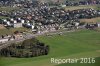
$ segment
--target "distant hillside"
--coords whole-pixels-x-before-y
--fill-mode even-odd
[[[58,2],[70,1],[88,1],[86,0],[37,0],[39,1],[43,1],[47,2],[51,1],[55,2],[60,1]]]
[[[88,1],[86,0],[0,0],[1,1],[34,1],[47,2],[59,2],[72,1],[77,1],[75,2],[80,1]]]

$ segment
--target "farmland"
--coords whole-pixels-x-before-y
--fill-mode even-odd
[[[21,31],[21,32],[29,30],[30,29],[25,28],[21,27],[23,28],[14,28],[8,29],[4,28],[0,29],[0,35],[12,34],[16,31]]]
[[[10,12],[16,10],[20,9],[19,8],[7,7],[0,7],[0,11],[6,11]]]
[[[85,9],[89,8],[98,9],[96,5],[87,5],[89,6],[85,5],[81,5],[83,6],[72,6],[74,7],[70,6],[64,7],[66,11],[67,10],[74,10],[81,9]]]
[[[64,35],[59,35],[45,36],[45,35],[37,37],[40,41],[46,43],[44,44],[50,45],[50,53],[46,56],[34,57],[36,58],[32,57],[34,58],[12,58],[2,57],[0,61],[1,62],[2,62],[0,66],[57,66],[55,65],[60,66],[66,66],[66,64],[62,65],[52,64],[50,60],[52,57],[55,58],[74,58],[89,57],[98,57],[97,60],[99,60],[100,54],[100,33],[95,31],[89,30],[79,30],[81,31],[77,31],[70,33],[71,32],[67,33],[62,34]],[[78,64],[81,66],[83,65]],[[97,63],[99,62],[97,61],[96,61]],[[73,64],[72,66],[74,66]]]
[[[80,22],[91,23],[96,23],[100,22],[100,17],[95,17],[97,18],[85,19],[80,19]]]

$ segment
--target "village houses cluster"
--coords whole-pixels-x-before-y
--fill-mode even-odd
[[[46,6],[42,6],[38,8],[33,9],[35,8],[22,9],[24,10],[21,9],[17,11],[14,11],[10,13],[6,13],[8,15],[9,15],[10,18],[2,19],[1,20],[1,24],[2,24],[6,27],[11,27],[15,28],[24,27],[29,28],[36,31],[41,32],[39,31],[44,32],[42,31],[56,30],[60,29],[70,24],[71,25],[74,27],[75,27],[75,24],[79,24],[77,25],[78,27],[80,23],[79,19],[83,19],[86,18],[90,19],[91,18],[100,17],[100,11],[98,10],[93,9],[91,8],[87,9],[83,9],[73,10],[72,11],[68,10],[67,11],[63,9],[55,7],[51,8]],[[0,15],[6,16],[4,14],[4,13],[0,12],[1,13]]]
[[[20,7],[20,9],[11,11],[10,12],[4,11],[0,11],[0,16],[7,17],[9,18],[0,19],[0,24],[4,25],[4,27],[9,28],[16,28],[23,27],[31,29],[37,33],[43,33],[47,32],[54,31],[61,29],[68,28],[74,28],[78,29],[81,24],[79,19],[83,19],[87,18],[89,19],[97,17],[100,17],[100,10],[96,10],[91,8],[85,9],[80,9],[69,11],[71,10],[66,10],[62,8],[56,7],[50,7],[45,3],[40,3],[36,1],[34,2],[36,3],[32,4],[30,3],[34,3],[29,1],[25,2],[23,1],[19,2],[15,2],[7,1],[7,3],[6,4],[4,3],[3,5],[10,5],[10,7]],[[96,25],[94,24],[93,23],[92,28],[95,27],[100,27],[100,24],[96,23]],[[88,24],[84,26],[87,28],[88,25],[88,28],[91,28],[91,25]],[[5,39],[6,38],[2,36],[1,38],[4,38],[5,40],[6,41],[10,40],[8,39],[6,39]],[[13,5],[7,4],[9,2],[14,4],[16,5]],[[14,36],[12,37],[14,38],[16,37]],[[2,0],[0,3],[3,2]],[[12,40],[14,39],[10,39],[11,41]],[[96,2],[100,3],[97,1],[96,1]],[[9,37],[8,35],[7,37]],[[11,37],[13,36],[9,36]],[[35,6],[36,5],[38,6]]]

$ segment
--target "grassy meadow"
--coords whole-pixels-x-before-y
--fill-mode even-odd
[[[44,56],[37,57],[27,58],[17,58],[5,57],[1,57],[0,59],[0,63],[1,65],[0,66],[71,66],[70,64],[62,64],[58,65],[58,64],[51,63],[51,58],[81,58],[88,57],[86,58],[91,57],[96,58],[96,63],[91,65],[90,66],[94,66],[92,65],[96,66],[96,65],[98,66],[99,65],[98,60],[100,60],[100,32],[98,32],[90,30],[81,30],[79,31],[72,32],[66,33],[65,33],[62,35],[61,35],[45,36],[45,35],[37,37],[40,41],[46,43],[44,44],[50,45],[50,51],[48,55]],[[80,64],[78,62],[76,66],[80,66],[84,66],[84,64]],[[76,65],[72,64],[72,66],[74,66]],[[88,63],[87,66],[88,66],[90,65]]]

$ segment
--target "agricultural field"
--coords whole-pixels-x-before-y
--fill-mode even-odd
[[[16,7],[17,8],[11,7],[0,7],[0,11],[5,11],[10,12],[14,10],[18,10],[20,8]]]
[[[81,9],[85,9],[89,8],[98,9],[97,6],[98,5],[83,5],[81,6],[72,6],[74,7],[70,6],[64,7],[65,10],[74,10]]]
[[[100,17],[95,17],[97,18],[85,19],[80,19],[80,22],[91,23],[100,23]]]
[[[47,36],[46,35],[38,36],[37,39],[38,39],[42,42],[48,45],[50,45],[50,51],[48,55],[44,56],[37,57],[27,58],[17,58],[5,57],[1,57],[0,59],[0,63],[1,65],[0,66],[67,66],[67,64],[58,64],[60,65],[52,63],[51,62],[51,58],[86,58],[84,57],[89,58],[95,58],[96,62],[95,64],[88,64],[85,66],[99,66],[100,64],[99,62],[100,58],[100,32],[98,32],[91,30],[80,30],[78,31],[65,33],[61,35],[57,35]],[[76,66],[84,66],[84,64],[77,63]],[[68,66],[75,66],[74,64],[70,65],[69,63]]]
[[[11,29],[3,28],[3,26],[0,30],[0,35],[12,34],[16,31],[21,31],[21,32],[29,30],[30,29],[24,28],[9,28]]]
[[[0,16],[0,19],[5,19],[10,17]]]
[[[100,10],[100,5],[83,5],[79,6],[72,6],[74,7],[70,6],[62,7],[66,10],[72,10],[83,9],[94,8],[92,9]]]

